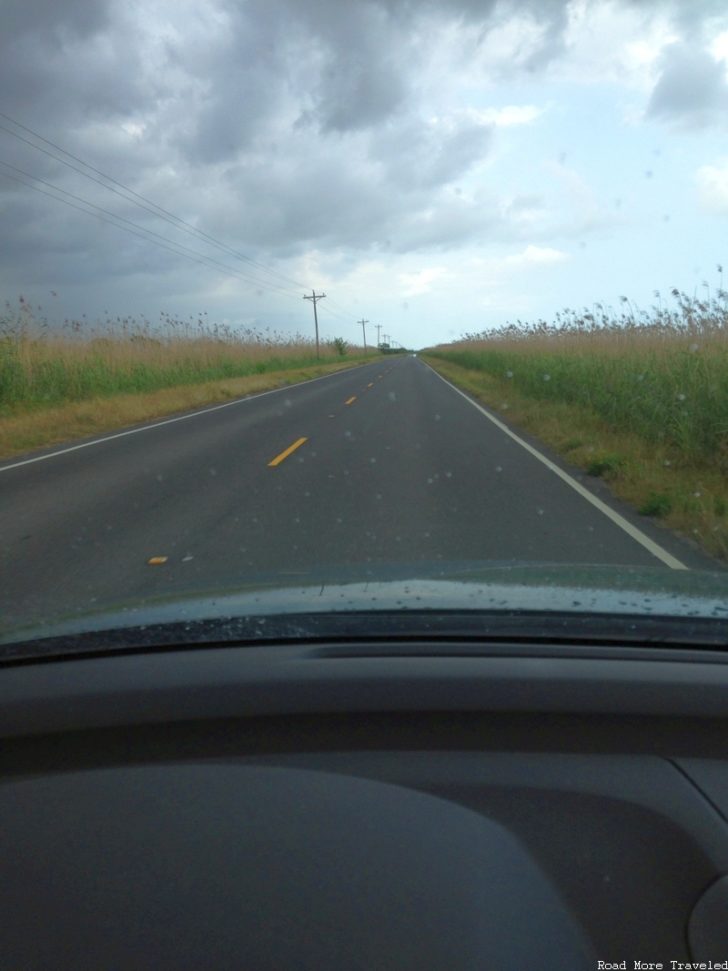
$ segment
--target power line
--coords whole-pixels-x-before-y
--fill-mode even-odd
[[[1,130],[75,171],[83,176],[120,196],[129,202],[174,225],[178,229],[205,241],[223,251],[255,267],[271,276],[276,277],[296,287],[304,287],[302,283],[284,275],[243,254],[189,223],[70,152],[4,113],[0,111],[0,116],[24,131],[99,175],[107,182],[103,182],[52,152],[46,150],[4,125],[0,125]],[[125,191],[120,192],[114,185]]]
[[[186,256],[198,263],[203,263],[214,268],[221,269],[244,280],[254,286],[277,292],[289,297],[294,296],[290,292],[272,284],[262,282],[220,262],[214,258],[198,252],[106,209],[84,198],[52,184],[0,159],[0,164],[22,175],[25,180],[34,180],[29,182],[5,172],[5,176],[47,196],[94,217],[100,212],[102,220],[178,255]],[[55,192],[81,203],[82,207],[40,188],[34,182],[39,182]]]
[[[329,307],[324,307],[323,310],[331,316],[343,321],[347,323],[351,323],[351,317],[344,315],[334,310]]]
[[[6,162],[0,162],[32,182],[25,182],[5,172],[5,176],[49,197],[102,220],[178,255],[182,255],[199,264],[221,269],[259,288],[289,296],[294,295],[272,280],[277,279],[298,287],[304,287],[301,283],[241,253],[144,196],[0,110],[0,117],[68,158],[63,158],[43,148],[4,125],[0,124],[0,129],[31,147],[117,195],[126,201],[169,223],[175,228],[247,263],[273,279],[265,281],[247,275],[209,256],[198,252],[85,199],[22,170]],[[324,310],[340,320],[349,322],[350,316],[342,305],[330,298],[335,307],[339,307],[341,313],[325,305]],[[326,295],[319,296],[312,291],[314,310],[316,325],[318,354],[318,325],[316,301]],[[102,178],[96,178],[67,160],[72,159]],[[39,188],[37,181],[67,198],[63,198]],[[80,202],[82,206],[69,202],[69,198]]]

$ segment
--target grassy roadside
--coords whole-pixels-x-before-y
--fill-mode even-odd
[[[569,462],[591,475],[604,479],[613,493],[634,506],[641,513],[652,517],[696,542],[707,552],[721,559],[728,559],[728,479],[721,463],[698,451],[681,448],[670,438],[661,441],[647,438],[628,428],[619,428],[599,415],[595,410],[577,402],[528,394],[516,386],[503,367],[497,375],[481,368],[463,366],[447,360],[448,350],[423,356],[427,363],[449,380],[470,393],[515,428],[521,428],[546,443]]]
[[[29,450],[115,430],[177,413],[293,384],[369,361],[375,356],[338,338],[321,342],[320,348],[305,336],[211,322],[205,312],[182,320],[162,311],[154,324],[144,316],[112,318],[109,314],[92,324],[84,317],[52,325],[21,296],[16,306],[7,301],[0,315],[0,458],[5,459]]]
[[[371,359],[356,356],[302,367],[268,371],[244,376],[164,388],[144,393],[131,393],[91,398],[24,412],[0,418],[0,459],[6,459],[30,450],[111,431],[139,423],[265,391],[298,383],[316,377],[359,365]]]

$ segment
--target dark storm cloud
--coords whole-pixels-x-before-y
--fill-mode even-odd
[[[476,201],[454,196],[454,186],[493,152],[502,133],[444,102],[433,119],[427,70],[443,39],[463,31],[463,68],[495,29],[516,15],[540,28],[502,69],[531,78],[563,53],[569,8],[565,0],[211,0],[204,5],[170,0],[4,0],[0,38],[0,109],[189,221],[251,255],[294,255],[311,248],[329,252],[401,252],[462,246],[489,236],[501,240],[521,230],[485,188]],[[177,265],[178,286],[185,286],[193,265],[0,176],[0,214],[9,230],[0,240],[0,258],[7,279],[26,274],[33,251],[32,272],[39,279],[103,280],[132,273],[164,274]],[[696,62],[677,45],[668,52],[649,108],[661,118],[719,109],[723,95],[715,67],[703,53]],[[0,131],[0,157],[196,249],[201,245]],[[699,32],[699,5],[665,0],[657,5]]]
[[[657,118],[672,119],[685,123],[698,125],[724,118],[728,105],[728,86],[724,64],[714,59],[707,50],[701,49],[695,44],[676,43],[669,46],[662,57],[661,72],[648,104],[648,114]]]
[[[3,4],[0,37],[0,88],[4,111],[20,113],[26,121],[42,123],[56,131],[94,118],[125,115],[135,106],[140,106],[148,95],[138,81],[140,74],[131,35],[114,19],[112,2],[98,0],[11,0]]]

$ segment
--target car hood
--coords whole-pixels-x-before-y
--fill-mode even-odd
[[[145,633],[165,628],[199,632],[204,624],[208,635],[203,639],[222,639],[234,628],[242,640],[267,636],[304,636],[301,618],[329,617],[328,633],[365,636],[378,629],[376,619],[397,617],[397,629],[414,635],[433,630],[432,617],[466,617],[472,632],[512,630],[515,617],[526,631],[530,617],[539,624],[569,618],[584,620],[597,617],[621,632],[635,620],[662,619],[665,623],[710,622],[728,645],[728,573],[616,567],[554,566],[540,564],[531,566],[462,566],[427,574],[409,566],[399,576],[331,583],[325,578],[295,586],[271,580],[195,595],[117,605],[110,609],[2,632],[0,644],[7,645],[120,631],[137,631],[136,640],[143,640]]]

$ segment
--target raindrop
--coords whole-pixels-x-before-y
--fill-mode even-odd
[[[499,465],[495,467],[495,471],[500,474],[503,470],[503,468]]]
[[[510,370],[507,370],[506,373],[506,378],[510,379],[513,378],[514,373]]]
[[[550,374],[544,374],[543,376],[543,380],[546,382],[550,381],[551,377]]]

